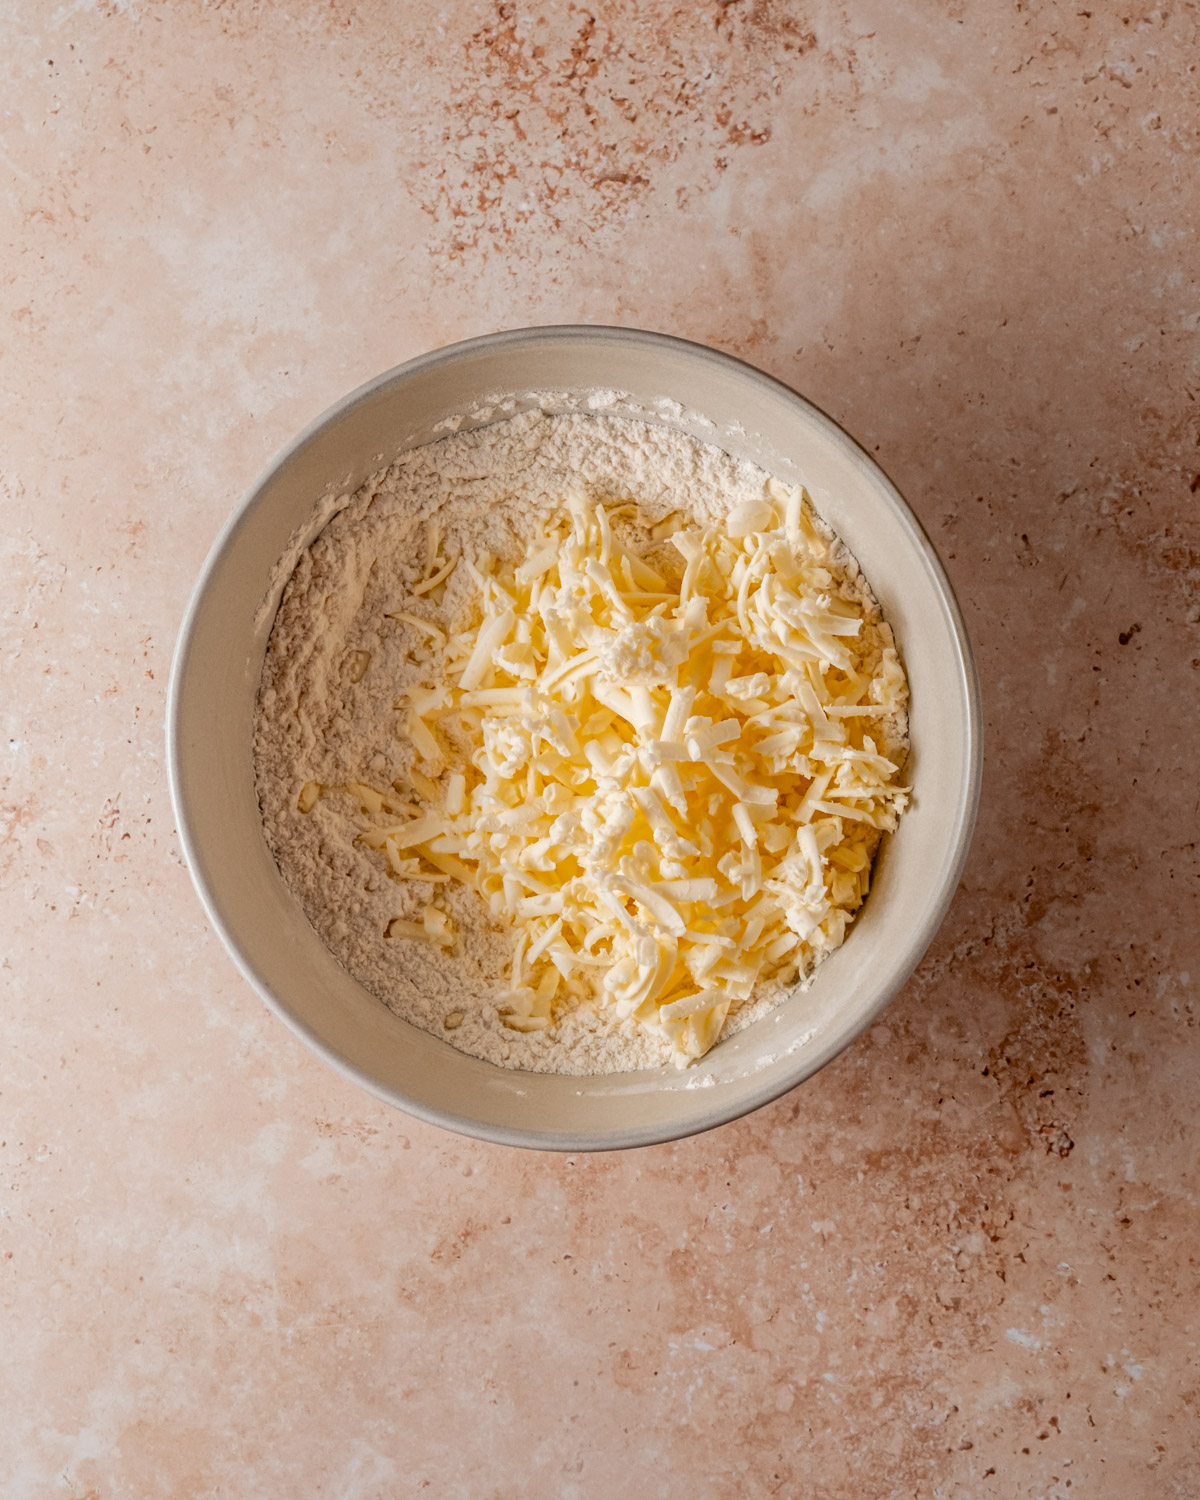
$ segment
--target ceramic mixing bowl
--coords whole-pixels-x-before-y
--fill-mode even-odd
[[[804,398],[761,372],[713,349],[645,331],[577,326],[510,331],[443,348],[398,367],[352,393],[311,424],[275,459],[233,514],[205,563],[187,612],[173,664],[168,713],[169,772],[174,809],[186,859],[207,914],[244,976],[274,1012],[329,1063],[381,1098],[426,1121],[497,1143],[576,1151],[646,1145],[710,1129],[773,1100],[822,1068],[867,1027],[910,976],[947,910],[965,859],[979,796],[982,730],[976,674],[959,609],[934,548],[893,484],[853,439]],[[352,490],[401,451],[435,440],[460,418],[464,427],[552,401],[545,393],[582,395],[690,432],[807,489],[816,508],[856,555],[897,635],[911,690],[911,806],[880,852],[871,892],[844,945],[819,968],[811,985],[689,1067],[584,1078],[510,1071],[468,1056],[400,1019],[342,969],[311,928],[273,861],[261,831],[251,751],[256,689],[268,637],[289,568],[320,527],[320,500]]]

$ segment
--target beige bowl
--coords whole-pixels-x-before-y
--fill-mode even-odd
[[[172,799],[184,851],[203,905],[236,964],[267,1004],[328,1062],[381,1098],[429,1122],[500,1143],[574,1151],[639,1146],[699,1132],[739,1117],[788,1091],[834,1058],[879,1014],[913,971],[948,908],[964,862],[980,793],[981,727],[977,678],[959,609],[933,547],[898,492],[868,455],[826,415],[774,379],[722,353],[662,335],[623,329],[571,326],[506,332],[445,348],[400,366],[348,396],[309,426],[276,458],[227,523],[201,573],[177,643],[168,704],[168,755]],[[881,851],[872,892],[842,948],[820,967],[812,985],[681,1073],[668,1069],[586,1078],[513,1072],[467,1056],[398,1018],[342,969],[312,929],[277,871],[260,826],[251,751],[255,695],[268,635],[290,564],[319,527],[315,509],[321,497],[352,490],[401,451],[434,440],[457,417],[467,426],[537,404],[545,393],[621,393],[623,408],[697,435],[807,488],[818,510],[854,552],[896,631],[910,683],[913,804]]]

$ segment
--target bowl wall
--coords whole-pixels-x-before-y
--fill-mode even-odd
[[[170,787],[184,851],[206,911],[244,975],[268,1004],[324,1058],[383,1099],[438,1125],[503,1143],[568,1150],[605,1149],[653,1143],[711,1128],[775,1098],[826,1064],[876,1017],[911,973],[946,911],[964,862],[978,799],[981,743],[977,680],[960,614],[934,549],[896,490],[875,463],[832,421],[793,391],[729,356],[665,336],[620,329],[569,327],[512,331],[439,350],[383,375],[324,414],[274,461],[232,517],[204,567],[183,626],[172,673],[168,720]],[[812,985],[687,1069],[579,1078],[508,1071],[470,1057],[399,1019],[343,970],[313,931],[278,872],[260,827],[251,751],[255,693],[273,616],[292,561],[315,534],[314,511],[321,497],[350,491],[403,450],[443,435],[447,419],[490,420],[540,401],[535,393],[582,393],[621,392],[646,419],[679,427],[806,486],[817,509],[855,554],[895,630],[910,683],[913,804],[881,852],[871,894],[842,948],[820,967]]]

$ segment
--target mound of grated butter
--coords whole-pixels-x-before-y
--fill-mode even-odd
[[[372,818],[358,835],[399,877],[467,882],[514,932],[509,987],[493,1001],[513,1032],[551,1028],[557,1007],[585,997],[665,1036],[680,1067],[703,1055],[719,1038],[727,1018],[765,981],[803,975],[838,945],[867,892],[871,861],[882,830],[894,830],[907,799],[898,764],[881,750],[880,721],[904,714],[908,688],[886,625],[868,667],[857,644],[867,616],[863,605],[839,588],[829,546],[801,491],[770,481],[763,499],[740,504],[720,528],[690,529],[676,516],[640,536],[674,546],[680,566],[660,572],[631,540],[630,505],[593,505],[576,496],[530,542],[519,564],[442,556],[435,527],[430,533],[425,574],[396,615],[425,638],[423,682],[395,705],[419,761],[411,777],[418,803],[401,804],[362,781],[348,787]],[[457,565],[470,569],[477,596],[474,623],[450,635],[421,612]],[[422,922],[393,922],[393,937],[451,944],[446,913],[430,905]],[[303,812],[323,790],[312,783],[300,793]]]

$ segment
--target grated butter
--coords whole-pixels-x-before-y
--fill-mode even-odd
[[[893,830],[909,795],[871,730],[878,716],[903,712],[908,690],[894,647],[885,645],[876,673],[860,673],[848,648],[865,623],[861,606],[838,593],[826,541],[800,492],[771,480],[765,497],[736,506],[723,526],[673,529],[681,576],[668,579],[613,534],[618,508],[571,496],[560,514],[528,538],[526,556],[513,566],[486,557],[469,564],[476,586],[474,622],[447,637],[437,671],[397,702],[398,730],[410,740],[420,767],[411,778],[425,793],[408,822],[363,834],[405,878],[401,852],[469,884],[516,933],[507,989],[497,1003],[504,1025],[523,1034],[550,1027],[558,1004],[585,987],[597,1002],[665,1037],[680,1067],[703,1055],[719,1038],[728,1014],[765,981],[807,972],[843,941],[849,921],[867,894],[872,856],[881,832]],[[423,578],[411,590],[415,601],[446,581],[460,559],[442,556],[431,532]],[[448,944],[449,924],[430,906],[422,923],[392,923],[395,935]],[[476,748],[462,765],[438,725],[451,714]],[[366,811],[379,813],[396,800],[358,780],[346,785]],[[437,648],[441,632],[404,607],[394,617],[415,623]],[[299,810],[316,799],[306,785]]]

